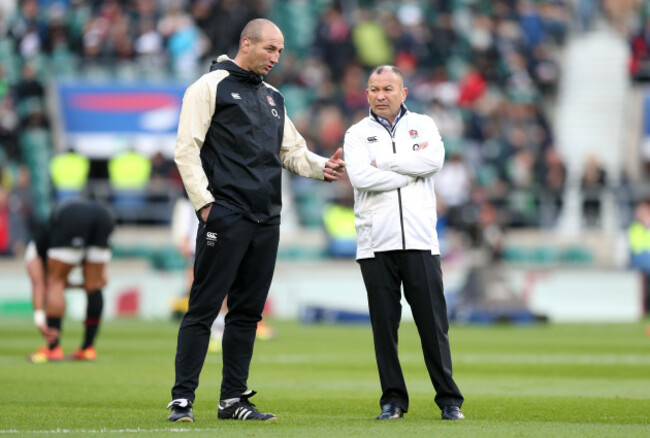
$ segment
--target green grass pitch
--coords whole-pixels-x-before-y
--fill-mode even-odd
[[[248,385],[260,393],[252,400],[260,409],[278,414],[278,421],[262,423],[217,420],[221,355],[209,353],[203,370],[194,408],[196,423],[173,424],[167,421],[177,327],[176,322],[124,320],[105,322],[97,342],[99,357],[97,363],[54,363],[38,365],[26,363],[26,355],[40,346],[39,336],[28,318],[3,318],[0,322],[0,381],[2,385],[0,417],[0,436],[133,437],[185,436],[200,437],[519,437],[650,437],[650,337],[647,332],[648,320],[637,324],[502,326],[452,326],[450,333],[455,377],[467,400],[463,408],[467,421],[451,423],[441,421],[425,369],[414,324],[405,322],[400,329],[400,354],[411,399],[410,410],[402,420],[377,422],[379,387],[369,326],[301,325],[297,322],[271,321],[278,335],[276,340],[257,342]],[[81,322],[66,321],[63,346],[67,354],[77,347],[81,339]]]

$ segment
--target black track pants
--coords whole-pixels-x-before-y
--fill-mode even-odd
[[[450,405],[462,406],[463,398],[452,377],[452,366],[448,336],[448,320],[443,288],[440,258],[427,251],[391,251],[375,253],[375,258],[358,260],[367,292],[376,355],[382,391],[380,406],[393,401],[405,411],[408,411],[409,401],[407,390],[398,356],[398,328],[400,323],[402,310],[400,302],[401,296],[400,284],[403,284],[406,300],[411,308],[421,341],[426,367],[436,392],[435,401],[439,407]]]
[[[190,292],[189,308],[180,325],[175,363],[176,377],[171,399],[185,398],[193,401],[209,343],[211,325],[218,314],[226,294],[228,307],[222,344],[223,363],[221,399],[237,398],[246,390],[257,325],[261,318],[273,275],[277,253],[279,237],[279,225],[268,225],[258,224],[244,218],[238,213],[213,203],[208,222],[200,223],[197,235],[197,247],[194,270],[195,279]]]

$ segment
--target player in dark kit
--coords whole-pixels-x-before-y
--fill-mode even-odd
[[[54,210],[48,223],[36,227],[34,238],[28,245],[25,257],[27,269],[32,285],[32,296],[35,324],[45,339],[47,344],[28,356],[28,360],[34,363],[64,360],[63,351],[59,343],[62,321],[65,311],[64,290],[68,287],[81,287],[88,293],[88,301],[83,344],[69,358],[75,360],[96,360],[96,352],[93,345],[98,331],[103,305],[102,289],[107,283],[106,267],[111,258],[110,237],[114,228],[114,220],[110,212],[98,202],[83,200],[69,200],[57,206]],[[70,284],[67,277],[76,265],[81,265],[83,273],[83,284]]]

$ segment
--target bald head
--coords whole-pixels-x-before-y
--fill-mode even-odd
[[[284,49],[284,38],[282,32],[274,23],[269,20],[260,18],[252,20],[245,26],[241,34],[240,45],[238,53],[233,61],[242,68],[253,72],[258,75],[263,76],[269,73],[273,67],[279,60],[280,56]]]
[[[248,22],[242,31],[240,37],[240,43],[244,38],[248,38],[253,43],[260,41],[263,37],[265,29],[269,27],[273,30],[271,31],[276,31],[281,34],[280,29],[271,21],[267,19],[261,18],[257,18],[259,19],[254,19]]]

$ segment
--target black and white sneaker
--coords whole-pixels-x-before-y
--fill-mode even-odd
[[[268,413],[263,413],[256,409],[254,404],[253,404],[248,400],[257,393],[255,391],[250,390],[242,394],[239,401],[233,403],[228,405],[222,400],[219,405],[218,419],[251,420],[265,421],[269,420],[277,420],[277,418],[274,414]]]
[[[171,412],[168,418],[171,422],[194,422],[193,412],[192,407],[192,402],[186,399],[176,399],[168,404],[167,408],[172,408]]]

